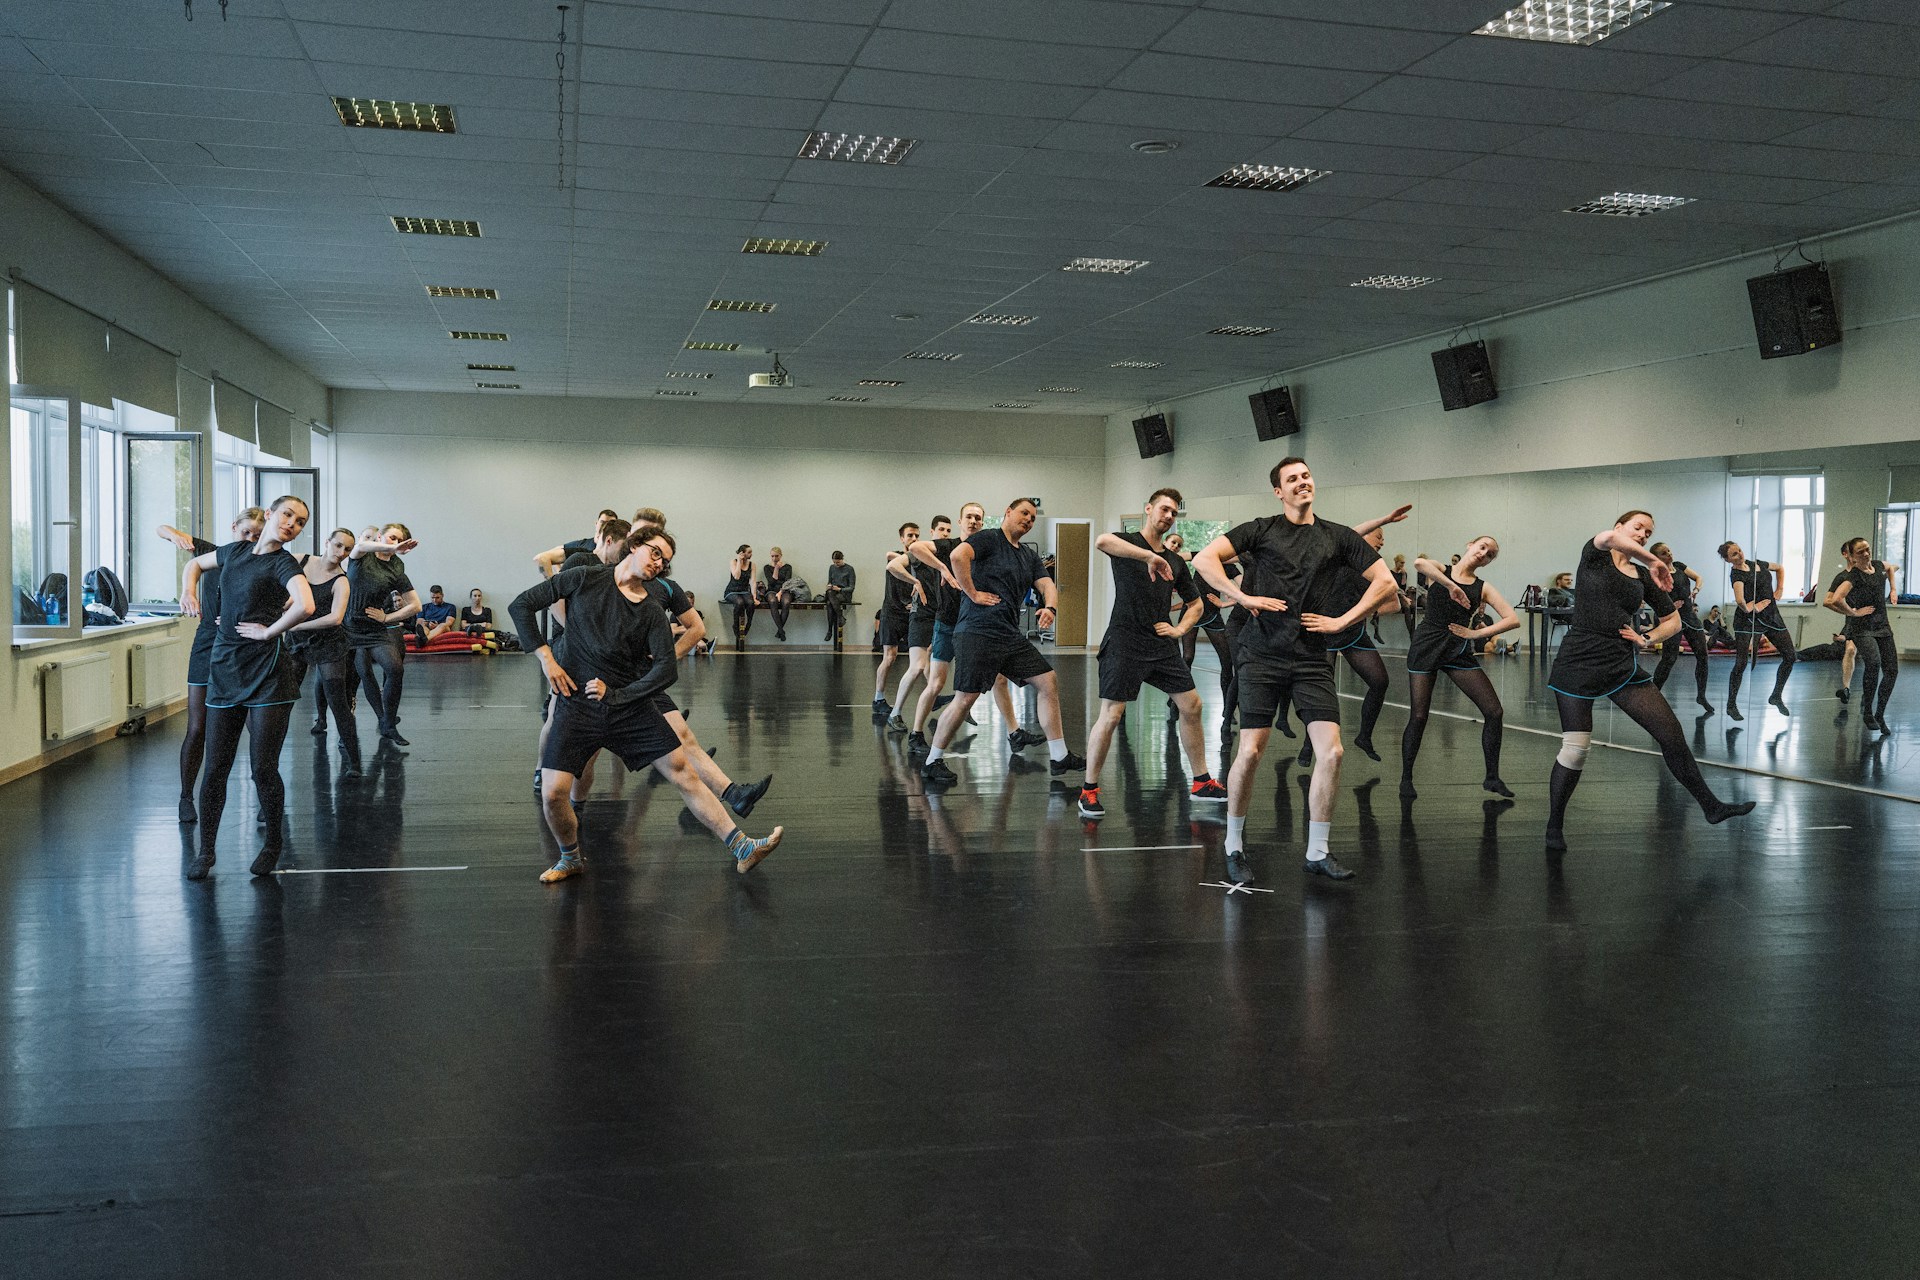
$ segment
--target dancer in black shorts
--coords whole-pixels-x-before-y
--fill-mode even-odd
[[[952,695],[944,695],[955,653],[954,629],[959,617],[963,597],[949,567],[953,551],[984,528],[985,510],[978,502],[968,502],[961,507],[959,536],[914,542],[907,550],[916,562],[937,571],[938,579],[935,614],[925,683],[910,725],[909,746],[912,752],[924,755],[931,747],[924,731],[935,711],[952,701]],[[1021,727],[1006,678],[996,679],[993,692],[1005,724],[1011,726],[1008,736],[1010,749],[1016,752],[1047,741],[1044,734]]]
[[[901,712],[910,705],[907,700],[913,682],[927,673],[933,636],[937,620],[938,594],[942,584],[941,570],[912,556],[911,549],[919,540],[905,544],[909,554],[893,558],[887,569],[890,579],[904,577],[912,584],[907,639],[909,663],[898,685],[887,724],[890,730],[900,733],[911,732]],[[928,526],[935,541],[952,537],[952,520],[944,515],[936,515]]]
[[[1607,697],[1655,739],[1670,772],[1692,795],[1711,824],[1752,811],[1753,801],[1730,804],[1719,799],[1705,781],[1676,716],[1637,659],[1640,652],[1679,630],[1679,614],[1670,593],[1673,581],[1667,566],[1646,548],[1655,526],[1651,514],[1634,509],[1585,544],[1579,556],[1570,624],[1547,679],[1557,699],[1563,742],[1550,776],[1550,806],[1545,846],[1554,852],[1567,849],[1563,827],[1566,807],[1581,777],[1591,745],[1594,701]],[[1644,601],[1661,621],[1644,637],[1630,624]]]
[[[1744,719],[1737,701],[1746,666],[1756,660],[1761,639],[1772,645],[1780,659],[1770,703],[1783,713],[1790,714],[1782,694],[1795,661],[1795,649],[1777,605],[1777,591],[1784,583],[1784,568],[1761,560],[1748,560],[1738,544],[1728,540],[1719,547],[1720,557],[1729,564],[1734,597],[1732,630],[1735,643],[1735,655],[1729,683],[1728,716],[1735,720]]]
[[[1378,615],[1400,611],[1401,593],[1396,579],[1396,592],[1373,615],[1342,634],[1326,638],[1328,650],[1343,659],[1367,689],[1362,701],[1360,726],[1353,745],[1375,762],[1381,759],[1371,739],[1390,686],[1387,669],[1377,647]],[[1338,582],[1331,607],[1342,612],[1363,597],[1370,585],[1365,576],[1343,565],[1338,570]],[[1384,526],[1404,520],[1413,508],[1409,503],[1384,516],[1352,526],[1377,554],[1384,544]],[[1311,737],[1303,741],[1296,763],[1302,768],[1310,766],[1314,757]]]
[[[1824,601],[1825,607],[1846,617],[1843,636],[1854,643],[1862,668],[1862,702],[1863,726],[1884,733],[1890,732],[1883,716],[1898,674],[1898,658],[1887,610],[1892,601],[1898,565],[1873,560],[1867,539],[1855,537],[1842,546],[1849,566],[1834,577]]]
[[[1483,789],[1509,799],[1514,794],[1501,778],[1499,766],[1504,729],[1502,701],[1478,660],[1482,642],[1521,625],[1506,599],[1478,574],[1499,555],[1497,540],[1484,535],[1469,542],[1463,554],[1450,567],[1421,556],[1415,560],[1415,573],[1429,581],[1426,606],[1406,658],[1410,687],[1410,715],[1402,740],[1401,798],[1417,799],[1412,777],[1428,721],[1435,683],[1441,671],[1471,700],[1482,717]],[[1495,613],[1494,623],[1476,629],[1471,621],[1485,609]]]
[[[297,557],[315,600],[315,615],[295,625],[287,634],[288,649],[296,663],[294,683],[297,691],[308,669],[315,672],[316,693],[330,710],[340,733],[339,749],[342,757],[341,780],[359,777],[364,771],[355,717],[350,704],[355,678],[352,646],[344,626],[353,593],[343,565],[357,540],[348,529],[336,529],[330,535],[324,555]]]
[[[418,546],[405,525],[392,522],[381,527],[379,538],[358,540],[351,552],[346,573],[353,593],[345,626],[351,644],[363,692],[376,713],[380,737],[401,748],[411,744],[399,733],[399,709],[404,683],[404,622],[421,611],[422,601],[397,557]]]
[[[1234,645],[1235,677],[1240,719],[1239,751],[1230,772],[1226,847],[1228,879],[1240,884],[1255,878],[1243,839],[1255,774],[1275,720],[1290,703],[1301,718],[1316,752],[1309,796],[1309,834],[1304,871],[1338,880],[1353,877],[1329,852],[1329,837],[1343,748],[1327,637],[1350,631],[1395,593],[1394,581],[1376,552],[1352,529],[1314,516],[1314,482],[1304,459],[1289,456],[1271,469],[1269,479],[1283,512],[1242,524],[1216,539],[1196,556],[1195,566],[1202,579],[1246,611],[1247,619]],[[1348,609],[1330,614],[1342,563],[1368,580],[1368,591]],[[1225,572],[1229,560],[1244,570],[1237,582]]]
[[[1180,656],[1179,640],[1195,626],[1204,608],[1187,564],[1160,541],[1174,522],[1183,500],[1177,489],[1158,489],[1147,501],[1139,533],[1102,533],[1094,546],[1110,558],[1114,587],[1112,613],[1098,656],[1100,712],[1089,734],[1085,780],[1079,795],[1079,814],[1094,821],[1104,816],[1098,780],[1114,732],[1145,683],[1169,695],[1179,717],[1179,737],[1190,767],[1190,797],[1203,801],[1225,801],[1226,789],[1207,772],[1199,697],[1187,665]],[[1168,587],[1186,608],[1178,625],[1167,622]]]
[[[272,874],[283,850],[285,789],[277,765],[298,691],[294,662],[280,636],[313,612],[313,595],[297,561],[282,548],[298,538],[309,517],[304,500],[284,495],[273,504],[259,542],[236,541],[190,561],[183,576],[182,609],[190,615],[200,612],[197,589],[201,575],[216,566],[221,572],[218,632],[210,659],[207,692],[207,758],[199,796],[199,848],[185,875],[189,880],[205,880],[214,864],[218,831],[225,807],[229,777],[243,729],[249,738],[251,773],[260,807],[266,842],[249,869],[254,876]]]
[[[204,756],[206,736],[206,700],[211,656],[217,636],[221,599],[219,566],[215,563],[200,571],[195,597],[198,622],[190,652],[187,685],[187,721],[180,756],[179,823],[192,825],[198,818],[194,795]],[[247,507],[233,521],[230,529],[236,541],[256,542],[268,518],[265,508]],[[216,546],[165,524],[158,529],[161,537],[197,558],[217,550]],[[183,577],[183,606],[187,594]]]
[[[1654,675],[1655,687],[1663,691],[1666,680],[1678,660],[1680,642],[1683,637],[1695,660],[1696,702],[1709,716],[1716,712],[1707,698],[1708,672],[1708,643],[1697,608],[1696,599],[1700,576],[1684,563],[1676,561],[1670,547],[1663,542],[1655,542],[1650,549],[1668,568],[1674,580],[1673,594],[1680,618],[1680,633],[1664,641]]]
[[[925,781],[945,786],[958,779],[941,757],[979,696],[993,688],[998,676],[1036,689],[1040,720],[1049,748],[1051,774],[1056,778],[1086,767],[1086,760],[1066,749],[1056,676],[1051,666],[1017,626],[1027,591],[1038,589],[1043,603],[1036,615],[1036,624],[1043,629],[1053,625],[1057,589],[1034,548],[1021,542],[1037,521],[1038,505],[1032,498],[1018,498],[1006,508],[1000,528],[977,533],[953,551],[950,566],[963,598],[954,635],[957,698],[942,713],[921,773]]]
[[[894,564],[919,537],[919,525],[909,522],[899,527],[900,549],[886,553],[885,591],[878,626],[878,638],[882,655],[876,670],[872,708],[876,717],[886,719],[892,712],[885,695],[887,675],[893,663],[910,639],[910,607],[915,586],[911,573],[894,573]]]
[[[666,564],[656,537],[645,528],[629,537],[620,563],[569,569],[519,595],[509,607],[523,646],[536,654],[556,698],[552,726],[542,758],[544,815],[561,853],[558,861],[540,877],[547,884],[582,874],[586,863],[579,850],[578,822],[569,798],[574,778],[600,748],[613,749],[634,772],[651,765],[680,790],[687,805],[709,829],[723,836],[740,872],[748,870],[779,845],[782,828],[757,841],[733,825],[689,763],[678,738],[657,707],[654,699],[673,683],[677,670],[670,623],[646,585]],[[568,630],[559,655],[539,638],[535,615],[561,600],[568,601]]]

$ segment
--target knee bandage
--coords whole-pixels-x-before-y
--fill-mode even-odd
[[[1557,763],[1570,770],[1577,771],[1583,770],[1590,748],[1593,735],[1590,731],[1569,731],[1562,734],[1563,742],[1557,757]]]

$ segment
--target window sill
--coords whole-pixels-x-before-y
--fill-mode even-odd
[[[97,644],[106,639],[132,634],[157,631],[183,621],[197,626],[197,621],[180,614],[163,615],[129,615],[128,620],[117,626],[98,626],[84,629],[79,637],[63,637],[41,638],[14,641],[12,647],[17,652],[37,651],[65,645]]]

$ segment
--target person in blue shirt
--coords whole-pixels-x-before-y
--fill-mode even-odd
[[[423,606],[415,624],[415,637],[418,648],[424,649],[438,636],[456,629],[456,609],[445,600],[443,588],[436,584],[430,587],[430,601]]]

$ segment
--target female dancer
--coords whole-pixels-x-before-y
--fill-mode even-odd
[[[251,772],[260,806],[266,842],[250,868],[252,875],[272,874],[282,851],[285,790],[277,764],[298,690],[294,667],[280,636],[313,612],[313,597],[305,574],[283,545],[296,539],[309,519],[305,502],[290,494],[274,502],[259,542],[236,541],[190,561],[183,575],[181,605],[188,614],[202,613],[197,590],[202,574],[215,567],[221,571],[220,615],[207,686],[207,761],[201,785],[199,848],[186,873],[189,880],[204,880],[214,864],[218,831],[226,801],[228,780],[243,727],[249,737]]]
[[[1557,698],[1563,742],[1551,774],[1546,848],[1565,851],[1563,825],[1566,808],[1583,770],[1592,739],[1594,700],[1607,697],[1654,738],[1671,773],[1692,794],[1710,824],[1750,812],[1755,802],[1725,803],[1711,791],[1688,747],[1678,719],[1636,659],[1641,650],[1679,630],[1679,616],[1670,594],[1672,578],[1666,565],[1645,548],[1655,526],[1651,514],[1634,509],[1586,543],[1580,554],[1570,626],[1547,679]],[[1660,621],[1645,638],[1629,625],[1643,602],[1650,604]]]
[[[397,557],[418,545],[405,525],[395,522],[382,525],[378,539],[362,539],[351,548],[346,571],[352,596],[345,624],[361,686],[377,716],[380,737],[402,748],[411,744],[398,732],[399,707],[404,685],[404,621],[420,612],[422,601]],[[392,607],[396,596],[400,605]]]
[[[359,777],[363,771],[357,724],[350,704],[355,678],[352,644],[344,627],[352,592],[344,564],[357,540],[348,529],[333,530],[323,555],[298,557],[316,603],[315,615],[289,630],[288,647],[296,664],[294,686],[298,691],[307,669],[316,671],[316,692],[331,709],[334,721],[340,727],[341,779]]]
[[[771,548],[769,562],[762,567],[763,579],[760,588],[760,594],[773,619],[776,630],[776,639],[785,641],[785,626],[791,611],[791,599],[787,586],[792,577],[792,566],[784,562],[782,549],[777,546]]]
[[[1664,641],[1654,675],[1655,688],[1661,690],[1679,657],[1679,642],[1683,636],[1695,659],[1696,703],[1709,715],[1715,714],[1715,709],[1706,697],[1708,677],[1708,642],[1695,604],[1700,577],[1683,562],[1677,562],[1669,545],[1658,541],[1649,548],[1668,568],[1674,582],[1674,597],[1680,619],[1680,633]]]
[[[1739,545],[1729,540],[1719,547],[1719,556],[1729,564],[1734,596],[1734,623],[1735,656],[1729,682],[1728,716],[1735,720],[1744,719],[1737,701],[1746,666],[1755,659],[1762,636],[1773,646],[1780,659],[1773,692],[1768,701],[1783,713],[1790,714],[1782,694],[1797,655],[1777,606],[1776,592],[1784,583],[1784,568],[1761,560],[1748,561]]]
[[[1824,606],[1847,617],[1842,636],[1853,642],[1863,668],[1862,693],[1863,726],[1884,733],[1889,732],[1883,715],[1897,677],[1898,661],[1887,610],[1894,593],[1893,581],[1899,566],[1872,560],[1867,539],[1855,537],[1841,548],[1849,566],[1833,578]]]
[[[721,603],[731,606],[733,631],[737,648],[744,648],[745,639],[752,622],[755,608],[754,569],[751,546],[741,543],[730,563],[730,576]]]
[[[1509,799],[1514,795],[1500,777],[1499,764],[1503,738],[1503,704],[1477,659],[1480,642],[1521,625],[1508,602],[1477,574],[1500,553],[1496,539],[1483,535],[1468,543],[1463,555],[1446,567],[1424,557],[1415,558],[1415,573],[1429,580],[1426,607],[1408,651],[1407,666],[1410,682],[1410,717],[1402,737],[1402,775],[1399,792],[1403,799],[1417,799],[1412,775],[1427,724],[1436,677],[1442,670],[1483,716],[1482,746],[1485,769],[1483,789]],[[1496,614],[1495,622],[1475,630],[1469,621],[1484,607]]]
[[[180,758],[181,787],[178,810],[180,824],[193,824],[198,818],[192,794],[203,762],[206,732],[206,703],[210,660],[214,645],[221,604],[220,574],[217,565],[202,572],[195,608],[185,611],[200,617],[190,652],[187,691],[187,722]],[[265,509],[250,506],[239,513],[230,526],[236,541],[251,543],[257,541],[268,518]],[[216,550],[214,545],[163,524],[158,531],[161,537],[198,558]]]

